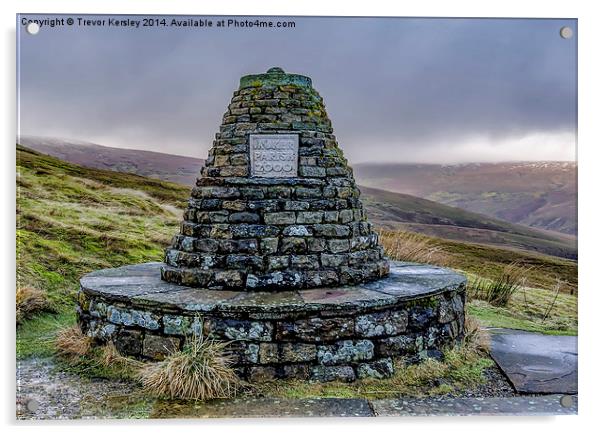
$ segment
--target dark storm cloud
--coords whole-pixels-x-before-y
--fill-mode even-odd
[[[577,26],[572,20],[520,20],[295,18],[295,29],[171,29],[44,28],[34,37],[20,30],[20,133],[56,136],[91,141],[110,146],[137,148],[205,157],[226,106],[242,74],[262,72],[277,64],[286,70],[309,75],[325,101],[338,138],[350,160],[449,161],[570,158],[574,152],[574,134],[576,127],[576,38],[565,40],[558,36],[561,25]]]

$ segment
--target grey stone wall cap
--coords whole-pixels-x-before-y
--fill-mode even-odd
[[[301,312],[318,312],[349,310],[381,309],[414,300],[458,290],[464,291],[466,282],[465,277],[451,270],[430,265],[398,262],[391,262],[391,272],[388,276],[377,281],[352,287],[324,288],[264,293],[258,292],[228,291],[191,288],[162,281],[160,277],[161,263],[131,265],[114,269],[99,270],[86,275],[80,280],[81,288],[85,293],[108,302],[113,301],[124,302],[132,307],[138,307],[154,310],[181,312],[191,314],[195,312],[211,312],[225,314],[245,314],[253,317],[258,314],[265,319],[275,315],[279,317],[291,315]]]
[[[266,73],[246,75],[241,78],[239,89],[266,86],[275,86],[292,85],[304,87],[312,87],[312,81],[309,77],[297,74],[285,73],[283,69],[278,67],[274,67],[269,69]]]

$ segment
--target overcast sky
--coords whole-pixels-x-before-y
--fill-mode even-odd
[[[571,160],[575,159],[576,107],[576,20],[564,20],[353,18],[292,18],[297,26],[288,29],[178,28],[43,27],[35,37],[19,28],[20,134],[70,138],[115,147],[150,150],[205,158],[223,114],[241,75],[264,72],[273,65],[311,77],[315,88],[323,96],[340,145],[351,162],[384,161],[450,163],[461,162],[527,160]],[[559,29],[564,25],[573,27],[575,36],[569,40],[560,38]],[[37,20],[46,16],[26,15]],[[273,21],[290,19],[272,17]],[[215,22],[221,18],[207,17]]]

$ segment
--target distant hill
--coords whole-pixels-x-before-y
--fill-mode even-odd
[[[476,163],[452,165],[420,164],[361,164],[354,166],[355,179],[363,185],[416,196],[516,223],[576,235],[577,231],[577,164],[573,162],[515,162],[511,163]]]
[[[512,223],[409,195],[365,187],[361,186],[362,198],[372,221],[381,226],[393,229],[403,229],[441,238],[532,251],[555,256],[573,259],[577,258],[576,237],[555,232],[538,229]]]
[[[362,185],[415,196],[519,224],[573,235],[577,235],[577,197],[576,182],[577,164],[570,162],[521,162],[515,163],[477,163],[453,165],[419,164],[359,164],[354,166],[356,180]],[[60,159],[89,167],[133,173],[192,186],[204,161],[200,159],[154,152],[113,148],[90,143],[52,138],[23,136],[20,143],[35,150]]]
[[[371,219],[376,223],[384,227],[409,230],[437,237],[531,251],[572,259],[577,257],[576,241],[575,237],[514,224],[471,212],[412,196],[365,187],[361,187],[363,198]],[[135,172],[135,168],[151,167],[155,168],[155,173],[162,173],[161,179],[177,179],[179,175],[170,175],[168,165],[162,166],[162,162],[171,161],[169,157],[186,158],[151,152],[125,150],[85,144],[66,143],[58,141],[38,141],[36,147],[49,149],[58,158],[71,162],[76,158],[85,159],[80,164],[84,166],[120,172]],[[111,164],[119,161],[129,161],[129,164]],[[146,163],[145,158],[150,158],[152,164]],[[137,162],[138,154],[144,163]],[[60,149],[64,158],[58,155]],[[114,149],[116,155],[110,156]],[[187,187],[193,184],[189,181]],[[196,178],[196,172],[192,178]]]
[[[189,186],[193,185],[201,167],[204,163],[204,160],[196,158],[149,151],[125,149],[103,146],[92,143],[65,139],[31,136],[20,136],[20,144],[34,150],[68,162],[88,167],[136,174],[178,183]]]

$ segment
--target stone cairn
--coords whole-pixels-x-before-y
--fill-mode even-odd
[[[272,291],[357,284],[387,276],[389,266],[361,203],[352,172],[337,143],[321,97],[312,87],[309,77],[285,73],[281,68],[272,68],[265,74],[244,76],[232,99],[192,194],[180,231],[167,251],[162,276],[163,280],[184,285],[214,289],[239,289],[251,291]]]
[[[167,250],[164,263],[138,264],[92,272],[82,277],[78,301],[78,319],[82,330],[100,344],[112,342],[121,354],[147,360],[159,360],[184,346],[187,338],[201,333],[215,339],[228,341],[238,375],[251,381],[287,378],[320,381],[348,381],[369,377],[382,378],[393,375],[395,356],[417,361],[426,356],[440,357],[442,349],[459,341],[463,335],[466,278],[441,267],[388,261],[362,206],[352,173],[335,139],[322,99],[305,76],[284,73],[280,68],[271,68],[267,73],[242,77],[190,199],[180,230]]]

